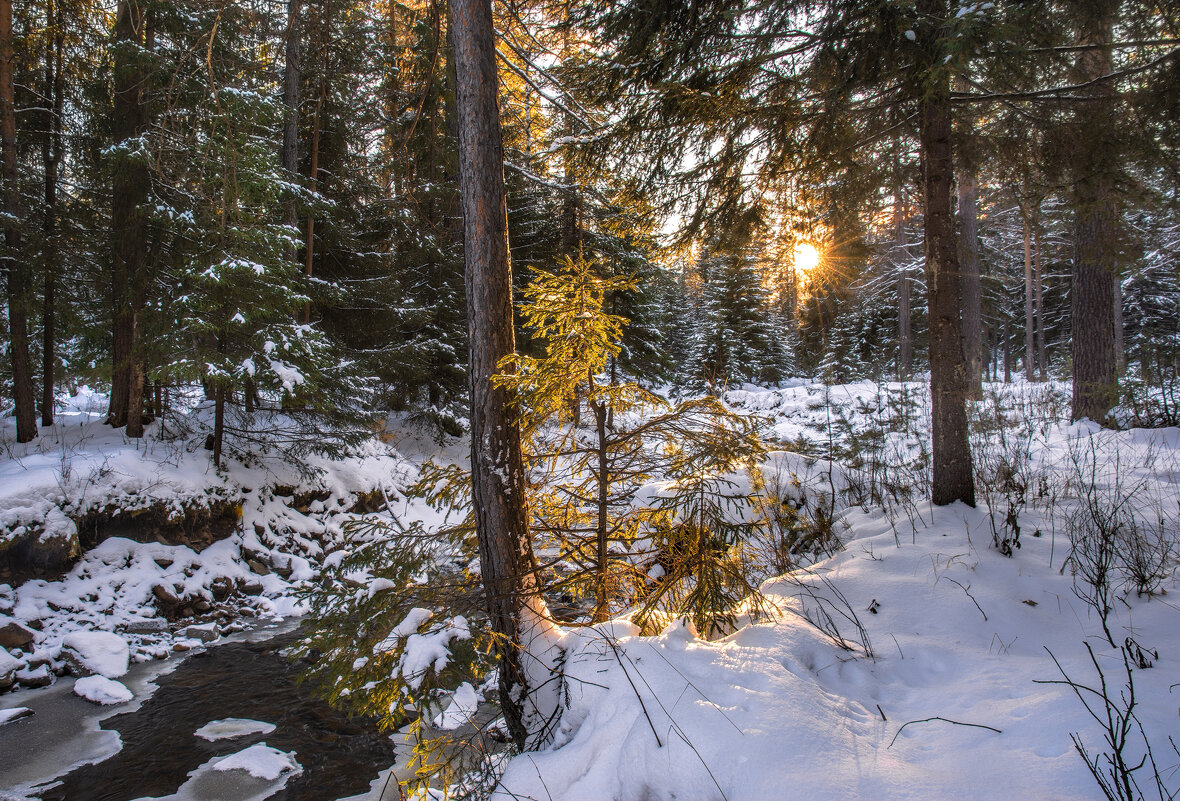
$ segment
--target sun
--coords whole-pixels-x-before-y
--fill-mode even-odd
[[[794,252],[794,266],[797,271],[805,274],[810,272],[818,265],[820,258],[819,251],[812,244],[804,242],[796,245]]]

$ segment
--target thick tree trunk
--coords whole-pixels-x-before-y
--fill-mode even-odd
[[[923,172],[925,251],[930,327],[933,480],[932,502],[938,506],[960,501],[974,507],[975,499],[966,412],[967,378],[960,323],[961,301],[961,284],[952,201],[954,170],[949,80],[934,78],[927,83],[919,102],[919,134]],[[942,4],[937,0],[919,2],[919,14],[930,19],[942,19]]]
[[[961,320],[964,356],[966,361],[967,397],[978,400],[982,398],[983,348],[982,333],[982,299],[978,229],[978,214],[977,185],[974,171],[969,165],[963,165],[959,170],[957,186],[958,192],[958,212],[960,239],[961,279],[961,295],[962,309]]]
[[[142,57],[137,51],[144,41],[144,22],[140,5],[132,0],[119,0],[115,25],[113,139],[119,149],[112,179],[111,247],[113,363],[112,390],[107,422],[116,427],[127,426],[128,436],[142,436],[142,388],[143,372],[138,344],[140,316],[145,301],[147,220],[144,205],[147,198],[150,175],[135,140],[147,131],[148,120],[143,95],[144,73],[140,65]]]
[[[1032,240],[1031,225],[1028,212],[1024,209],[1023,216],[1024,289],[1025,325],[1025,368],[1026,380],[1030,382],[1035,381],[1035,339],[1034,335],[1035,319],[1034,265],[1032,255]]]
[[[46,134],[43,145],[45,217],[43,223],[43,232],[45,239],[45,269],[43,302],[42,383],[41,415],[43,426],[53,426],[56,356],[55,350],[56,330],[56,287],[58,270],[57,215],[58,170],[62,158],[64,91],[64,34],[60,4],[51,0],[48,7],[48,17],[55,30],[51,51],[48,51],[46,72],[47,84],[51,92],[51,98],[47,105]]]
[[[1073,150],[1075,223],[1075,249],[1071,306],[1073,382],[1072,419],[1088,418],[1103,423],[1118,397],[1115,343],[1114,282],[1117,271],[1117,237],[1118,213],[1115,196],[1118,146],[1114,115],[1114,85],[1103,81],[1082,90],[1075,116],[1077,140]],[[1105,0],[1092,4],[1080,4],[1078,14],[1078,45],[1090,47],[1079,52],[1077,63],[1078,80],[1090,81],[1110,73],[1113,68],[1111,49],[1116,2]]]
[[[482,575],[489,617],[500,661],[500,699],[509,731],[521,747],[528,738],[523,709],[531,689],[522,662],[523,612],[537,596],[528,534],[526,484],[519,423],[507,390],[494,384],[491,378],[501,371],[500,360],[514,352],[512,290],[503,171],[503,151],[499,120],[497,66],[490,0],[449,0],[456,69],[460,188],[464,230],[471,397],[472,486]]]
[[[27,263],[21,253],[21,233],[17,221],[20,216],[20,200],[15,121],[13,26],[13,9],[11,0],[0,0],[0,139],[2,143],[3,209],[8,216],[4,227],[9,316],[9,348],[12,367],[17,442],[29,442],[37,436],[32,373],[29,351],[28,314],[30,286]]]

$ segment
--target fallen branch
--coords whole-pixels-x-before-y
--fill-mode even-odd
[[[998,734],[1003,732],[1001,730],[987,725],[962,722],[949,719],[939,716],[936,716],[919,720],[908,721],[898,729],[888,747],[891,749],[897,738],[905,728],[912,724],[939,721],[961,726],[986,729]]]

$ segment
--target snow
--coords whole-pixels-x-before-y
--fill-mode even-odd
[[[1020,510],[1021,547],[1008,557],[993,546],[993,523],[1002,527],[1005,509],[998,494],[995,510],[933,506],[919,497],[905,508],[849,503],[863,476],[848,466],[787,452],[771,453],[762,472],[787,478],[778,485],[781,499],[799,504],[822,492],[838,511],[844,548],[833,556],[762,585],[774,613],[715,641],[702,640],[686,621],[672,621],[658,636],[644,637],[625,627],[562,628],[554,635],[566,656],[566,711],[549,746],[511,759],[496,799],[655,799],[783,798],[842,799],[1099,799],[1103,796],[1069,738],[1074,731],[1092,751],[1102,751],[1102,732],[1066,685],[1056,663],[1074,680],[1093,686],[1098,681],[1084,646],[1091,644],[1116,694],[1123,680],[1119,652],[1106,643],[1095,609],[1079,598],[1071,569],[1068,515],[1079,485],[1096,487],[1100,506],[1135,508],[1174,537],[1180,529],[1180,432],[1173,430],[1108,431],[1090,423],[1065,424],[1025,418],[1023,423],[1002,426],[1013,452],[1025,452],[1037,491]],[[1176,732],[1173,683],[1180,666],[1174,556],[1155,595],[1139,595],[1122,584],[1110,621],[1116,643],[1129,635],[1155,654],[1152,668],[1134,671],[1139,717],[1170,782],[1176,780],[1168,737]],[[863,382],[834,388],[809,385],[730,391],[725,400],[734,407],[767,416],[771,440],[824,442],[834,407],[856,432],[871,427],[882,387]],[[903,431],[884,438],[885,462],[896,467],[920,444]],[[1054,386],[1016,385],[1008,402],[1050,404]]]
[[[275,730],[275,725],[270,723],[255,720],[239,718],[225,718],[208,723],[196,730],[195,735],[205,740],[212,741],[227,739],[234,739],[253,734],[268,734]]]
[[[268,746],[264,743],[258,743],[213,763],[213,770],[219,771],[242,770],[259,779],[272,781],[287,773],[297,775],[302,772],[302,768],[296,760],[294,752],[284,752]]]
[[[7,724],[28,716],[32,714],[31,710],[25,707],[11,707],[13,708],[0,709],[0,726]]]
[[[525,666],[536,685],[561,661],[566,680],[547,682],[537,710],[564,710],[551,742],[509,761],[498,798],[576,799],[848,799],[1101,799],[1101,794],[1069,738],[1072,732],[1097,751],[1103,735],[1067,686],[1054,660],[1077,682],[1097,681],[1084,646],[1089,642],[1117,691],[1120,654],[1106,643],[1095,611],[1078,597],[1070,564],[1069,516],[1079,486],[1092,478],[1103,506],[1134,506],[1171,538],[1180,530],[1180,429],[1108,431],[1088,422],[1066,425],[1047,413],[1026,437],[1021,426],[1003,426],[1036,478],[1020,514],[1021,547],[1008,557],[992,546],[993,525],[1004,525],[1003,496],[993,497],[994,508],[932,507],[920,483],[910,504],[881,508],[855,499],[865,476],[846,464],[792,450],[798,441],[823,454],[837,413],[846,417],[848,437],[881,424],[889,393],[910,393],[918,410],[912,430],[887,431],[879,442],[883,469],[895,470],[929,447],[924,386],[860,382],[831,388],[800,381],[769,390],[749,386],[726,393],[730,408],[766,417],[765,433],[774,448],[761,470],[785,505],[833,507],[843,550],[762,585],[772,613],[759,621],[743,615],[735,632],[706,641],[685,620],[670,620],[657,636],[643,636],[626,618],[584,628],[555,626],[541,611],[530,612],[522,627],[531,657]],[[158,583],[205,598],[215,578],[259,582],[265,589],[255,608],[273,615],[299,612],[291,585],[314,578],[321,565],[344,559],[343,510],[357,492],[398,485],[408,468],[398,452],[380,445],[337,464],[315,463],[325,471],[312,484],[273,462],[214,473],[202,453],[139,451],[83,420],[91,440],[66,438],[67,471],[58,452],[30,450],[0,464],[0,521],[74,537],[70,516],[81,510],[210,496],[241,503],[243,530],[202,550],[111,537],[84,555],[63,579],[0,588],[0,612],[19,622],[39,621],[32,655],[0,655],[9,665],[60,663],[59,652],[80,633],[92,633],[138,660],[171,646],[171,633],[132,635],[124,629],[157,618],[150,593]],[[1168,735],[1176,732],[1175,678],[1180,666],[1174,556],[1155,594],[1140,595],[1122,586],[1110,620],[1116,643],[1128,636],[1155,652],[1154,667],[1134,671],[1140,719],[1170,771]],[[450,663],[453,643],[473,636],[466,620],[410,609],[381,647],[402,652],[397,669],[412,689]],[[244,770],[268,781],[302,771],[293,755],[259,744],[209,764],[214,771]],[[480,690],[463,682],[431,722],[442,731],[460,730],[479,710]],[[224,718],[197,731],[206,738],[268,734],[262,722]],[[1018,384],[1012,403],[1049,405],[1060,386]],[[273,490],[283,483],[301,493],[322,488],[328,496],[303,513]],[[244,565],[248,554],[291,574],[257,576]],[[393,587],[364,576],[355,591],[371,598]],[[111,698],[122,685],[94,675],[74,687],[104,687]],[[639,497],[648,501],[666,487],[656,480]],[[429,514],[407,503],[406,520]]]
[[[229,458],[221,471],[212,470],[209,454],[198,441],[162,436],[160,421],[150,424],[143,440],[128,440],[123,433],[104,424],[108,398],[84,386],[74,396],[59,399],[55,425],[41,429],[39,438],[21,445],[12,441],[12,417],[0,421],[0,551],[10,542],[30,537],[79,550],[79,531],[74,521],[90,515],[119,516],[118,534],[137,528],[136,516],[144,510],[176,521],[216,504],[240,516],[238,530],[202,549],[111,536],[83,554],[61,579],[33,579],[13,588],[0,582],[0,619],[15,621],[34,631],[34,650],[60,670],[64,639],[75,632],[100,632],[125,639],[131,661],[166,657],[177,640],[152,593],[156,586],[179,598],[214,604],[215,586],[261,586],[261,595],[234,595],[235,606],[250,606],[259,616],[271,618],[301,615],[307,610],[293,592],[296,584],[316,578],[321,557],[344,541],[344,526],[358,516],[351,511],[359,494],[402,487],[414,468],[394,448],[375,438],[334,459],[312,453],[295,465],[274,452],[259,452],[247,465]],[[178,430],[212,414],[212,405],[178,399],[173,413]],[[313,493],[319,498],[315,510],[296,508],[294,497]],[[245,563],[251,558],[275,569],[268,575],[256,575]]]
[[[475,689],[469,682],[462,682],[452,695],[451,701],[446,710],[435,717],[433,723],[435,728],[446,731],[453,730],[471,721],[479,706],[479,699]]]
[[[110,705],[124,703],[132,700],[133,695],[127,687],[119,682],[100,675],[93,675],[77,679],[73,690],[75,694],[91,702],[102,705]]]
[[[432,670],[437,673],[445,668],[451,657],[450,646],[453,641],[470,639],[471,635],[466,618],[462,616],[456,616],[440,626],[422,633],[414,633],[405,638],[405,647],[398,667],[408,686],[416,690],[420,686],[428,671]],[[408,624],[409,616],[390,636],[398,636],[395,632]],[[416,612],[421,612],[426,610],[412,610],[410,617]]]
[[[98,631],[74,631],[62,639],[62,648],[71,652],[83,669],[106,678],[117,678],[126,674],[129,667],[129,649],[126,640],[114,633]]]

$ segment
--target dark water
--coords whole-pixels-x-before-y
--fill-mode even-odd
[[[157,679],[158,689],[137,711],[108,717],[100,726],[119,732],[124,746],[117,755],[96,764],[83,766],[63,776],[60,784],[40,792],[43,801],[123,801],[175,793],[189,773],[212,758],[232,754],[260,741],[281,751],[293,751],[304,771],[271,797],[276,801],[329,801],[367,791],[379,772],[394,763],[394,748],[388,734],[381,734],[370,720],[349,718],[310,696],[308,687],[296,685],[298,670],[279,653],[300,635],[294,632],[263,641],[230,643],[191,656],[174,671]],[[212,742],[196,737],[193,732],[210,721],[232,717],[251,719],[275,724],[275,731]]]

